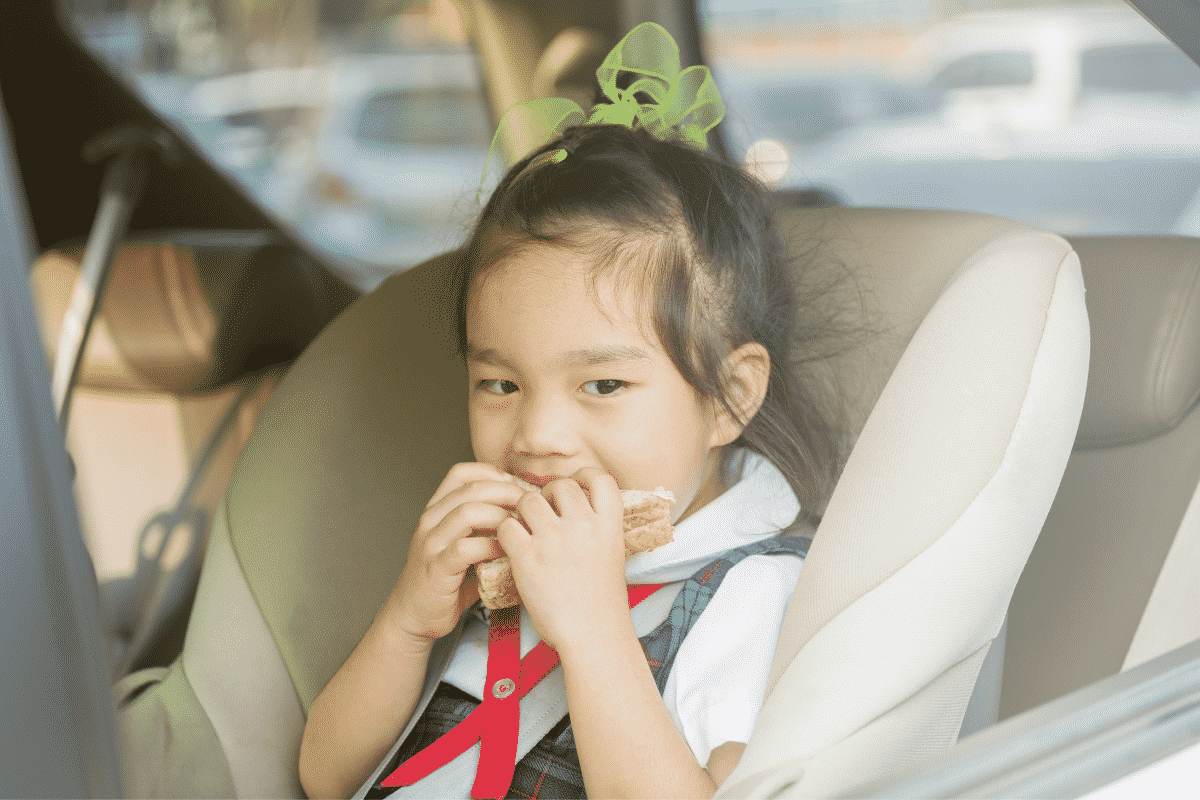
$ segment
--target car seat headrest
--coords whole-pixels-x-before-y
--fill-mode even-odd
[[[1200,239],[1168,236],[1082,236],[1069,239],[1080,257],[1087,291],[1086,302],[1093,322],[1090,376],[1076,449],[1108,447],[1144,441],[1174,428],[1200,399]]]
[[[295,358],[321,329],[352,299],[352,294],[318,268],[316,264],[267,231],[167,231],[134,237],[118,248],[79,376],[80,387],[126,391],[163,391],[178,394],[213,390],[254,369]],[[69,242],[44,254],[32,267],[30,278],[49,363],[53,363],[63,319],[80,270],[84,244]]]

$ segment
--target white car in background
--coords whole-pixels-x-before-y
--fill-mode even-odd
[[[945,101],[938,114],[892,123],[873,123],[849,129],[811,150],[784,182],[792,186],[819,185],[850,204],[926,208],[969,208],[1012,218],[1065,233],[1163,233],[1176,231],[1200,184],[1200,69],[1130,8],[1034,10],[972,14],[935,25],[917,39],[900,63],[902,74],[941,93]]]
[[[480,87],[474,56],[467,52],[419,53],[350,57],[333,67],[328,105],[315,140],[292,219],[310,241],[340,262],[350,280],[366,291],[392,273],[454,247],[465,234],[461,222],[471,216],[494,129]],[[490,172],[501,174],[504,160],[498,153]]]
[[[939,97],[925,87],[897,81],[881,72],[868,70],[852,73],[822,72],[802,69],[754,68],[731,60],[713,65],[715,79],[723,87],[727,112],[721,124],[732,158],[745,164],[770,186],[778,182],[787,172],[789,165],[800,161],[808,149],[845,130],[877,121],[897,121],[928,114],[939,108]]]
[[[1068,125],[1084,95],[1106,91],[1192,93],[1200,89],[1200,70],[1130,8],[1112,8],[1066,8],[984,12],[966,15],[934,25],[914,40],[901,57],[896,71],[906,80],[929,86],[944,96],[946,118],[956,126],[980,130],[995,126],[1013,130],[1048,130]]]

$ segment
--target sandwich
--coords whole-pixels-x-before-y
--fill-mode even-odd
[[[674,502],[674,495],[669,491],[661,487],[653,491],[629,490],[621,492],[623,507],[623,525],[626,559],[634,554],[649,551],[673,541],[673,528],[670,518],[670,509]],[[492,609],[507,608],[521,603],[516,587],[509,558],[505,556],[474,565],[481,599],[485,607]]]

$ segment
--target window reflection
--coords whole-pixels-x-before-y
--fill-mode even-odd
[[[493,128],[459,10],[453,0],[370,2],[363,0],[262,0],[63,0],[67,17],[83,41],[218,165],[242,183],[274,216],[296,232],[361,288],[370,289],[388,275],[457,245],[471,214]]]
[[[1200,233],[1200,69],[1124,2],[1027,2],[1015,0],[704,0],[701,5],[704,44],[731,110],[722,128],[733,153],[780,189],[820,189],[851,205],[970,209],[1009,217],[1065,233]]]
[[[1033,82],[1033,53],[1026,50],[1014,50],[979,53],[963,56],[940,70],[929,83],[932,88],[940,92],[952,90],[1004,86],[1030,86]]]
[[[1200,70],[1121,0],[1030,2],[1026,0],[699,0],[704,48],[729,108],[720,129],[735,156],[778,189],[819,189],[849,204],[970,209],[1011,217],[1062,232],[1200,232]],[[385,276],[457,244],[470,217],[493,126],[455,0],[261,0],[63,0],[77,31],[88,44],[270,210],[369,289]],[[495,158],[490,182],[503,167]]]
[[[1139,93],[1144,92],[1189,95],[1200,92],[1200,71],[1190,59],[1170,43],[1158,43],[1109,45],[1094,47],[1083,52],[1080,61],[1081,81],[1083,90],[1109,91]]]
[[[491,124],[475,92],[446,87],[437,89],[386,91],[373,94],[367,102],[358,125],[357,136],[361,141],[386,149],[394,149],[407,144],[432,146],[487,147],[492,137]]]

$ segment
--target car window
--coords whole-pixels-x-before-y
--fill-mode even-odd
[[[388,275],[459,245],[473,206],[494,128],[457,4],[452,0],[397,0],[393,2],[185,2],[178,0],[60,0],[72,28],[96,55],[278,220],[360,288],[371,289]]]
[[[364,107],[357,127],[357,139],[382,148],[396,149],[411,145],[485,148],[489,146],[493,132],[490,120],[476,93],[470,90],[446,88],[442,89],[387,91],[372,95]]]
[[[1081,54],[1081,81],[1084,90],[1169,93],[1186,95],[1200,92],[1200,72],[1187,56],[1170,44],[1149,43],[1145,44],[1110,45],[1091,48]]]
[[[794,85],[769,87],[759,92],[756,98],[764,122],[774,129],[792,129],[802,141],[814,141],[847,123],[847,104],[841,100],[836,88],[831,86],[801,86]]]
[[[1200,69],[1123,0],[1011,0],[844,2],[809,0],[700,0],[703,47],[731,111],[718,130],[732,154],[777,190],[815,190],[793,196],[834,197],[846,205],[970,210],[1004,216],[1062,233],[1200,233]]]
[[[1011,50],[976,53],[962,57],[943,68],[930,82],[931,86],[939,90],[972,89],[991,87],[1015,87],[1030,86],[1033,82],[1034,59],[1032,53],[1027,50]]]

